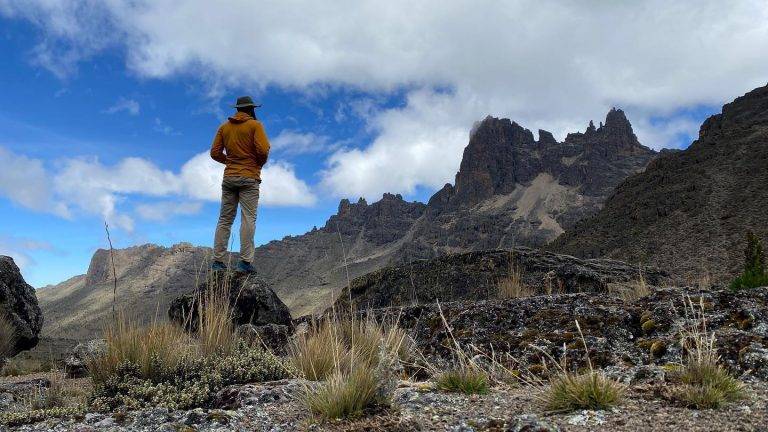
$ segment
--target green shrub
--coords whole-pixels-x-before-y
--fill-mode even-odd
[[[768,272],[766,272],[765,256],[760,239],[753,232],[748,232],[747,237],[747,245],[745,251],[744,272],[731,283],[731,289],[735,290],[753,288],[764,286],[768,286]]]
[[[472,364],[467,364],[438,374],[436,381],[437,387],[442,390],[450,392],[459,392],[467,394],[484,394],[488,392],[490,385],[489,375],[479,367]]]
[[[210,402],[217,392],[228,385],[284,379],[293,375],[292,371],[280,358],[269,352],[240,342],[229,353],[209,356],[189,355],[172,364],[165,364],[161,358],[154,358],[153,375],[144,374],[140,365],[127,361],[119,365],[114,373],[95,384],[91,405],[99,411],[109,411],[121,406],[132,408],[159,406],[175,409],[187,409],[204,405]]]
[[[34,410],[28,410],[20,412],[4,412],[0,413],[0,424],[11,427],[43,421],[52,418],[74,417],[82,415],[83,411],[82,407],[57,407],[57,408]]]

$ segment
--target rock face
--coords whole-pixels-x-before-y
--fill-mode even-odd
[[[519,268],[523,285],[538,293],[608,292],[610,284],[638,281],[641,274],[647,283],[654,285],[664,280],[665,274],[655,269],[630,265],[620,261],[600,259],[581,259],[518,246],[512,251],[482,251],[448,255],[430,260],[415,261],[405,265],[385,268],[354,279],[351,284],[351,296],[356,308],[378,308],[458,300],[484,300],[497,298],[499,281],[510,276],[511,269]],[[342,310],[348,306],[349,294],[345,291],[339,298],[336,307]]]
[[[721,113],[710,117],[702,124],[698,138],[685,151],[665,152],[651,163],[645,171],[630,177],[620,184],[599,213],[578,223],[574,229],[562,235],[551,247],[555,251],[586,257],[610,257],[659,266],[686,280],[705,276],[725,282],[741,271],[746,230],[751,230],[768,244],[768,126],[768,85],[754,90],[724,106]]]
[[[257,326],[274,324],[291,326],[292,322],[291,316],[288,308],[277,296],[267,283],[260,278],[238,274],[231,275],[216,274],[210,280],[215,282],[204,281],[199,287],[196,293],[186,294],[174,299],[169,306],[168,315],[171,320],[185,326],[191,330],[196,330],[198,321],[198,302],[206,298],[205,294],[208,290],[223,287],[228,291],[230,303],[233,307],[233,322],[237,327],[248,323]]]
[[[0,310],[15,328],[16,334],[16,339],[11,351],[8,355],[12,356],[21,351],[31,349],[37,345],[39,338],[39,334],[43,324],[43,317],[33,288],[25,282],[18,268],[11,257],[0,256]]]
[[[396,309],[402,326],[410,329],[417,344],[430,358],[450,359],[454,348],[440,316],[441,311],[461,347],[474,347],[487,354],[494,352],[500,359],[509,354],[518,361],[512,368],[533,370],[543,361],[542,349],[558,360],[563,354],[563,346],[567,347],[569,363],[573,367],[584,366],[584,351],[575,323],[578,319],[590,351],[590,358],[596,367],[642,368],[645,364],[662,365],[681,361],[680,331],[692,323],[690,310],[685,308],[687,295],[700,313],[702,304],[708,332],[715,332],[718,352],[723,362],[733,371],[750,374],[764,380],[768,376],[768,288],[741,291],[719,290],[703,291],[681,288],[664,288],[634,302],[626,303],[614,296],[583,293],[489,301],[444,303],[439,307],[433,303]]]
[[[389,266],[461,252],[543,245],[574,225],[580,219],[597,211],[614,186],[629,175],[641,170],[657,154],[638,143],[630,125],[622,111],[612,110],[601,127],[590,126],[582,133],[569,134],[561,144],[548,132],[539,130],[537,142],[532,132],[507,119],[486,118],[474,128],[453,185],[447,184],[426,203],[406,202],[401,195],[386,194],[377,202],[341,200],[337,212],[324,225],[299,236],[289,236],[257,248],[254,266],[296,316],[322,311],[331,305],[349,279]],[[157,308],[165,310],[174,298],[194,291],[197,279],[204,278],[211,249],[179,245],[169,248],[151,245],[116,251],[119,304],[142,313],[141,319],[151,321]],[[83,339],[96,337],[111,309],[111,268],[108,264],[109,251],[99,250],[95,254],[87,275],[74,278],[58,286],[41,289],[38,295],[49,322],[44,330],[45,335]]]

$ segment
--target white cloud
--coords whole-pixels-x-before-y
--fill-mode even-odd
[[[42,161],[15,154],[0,145],[0,195],[22,206],[33,210],[51,213],[64,217],[70,215],[67,207],[62,203],[54,200],[51,190],[51,180],[44,166]]]
[[[39,160],[15,154],[0,146],[0,166],[6,167],[0,173],[0,195],[24,207],[69,218],[81,213],[101,217],[111,225],[129,231],[134,229],[134,220],[127,208],[126,200],[169,197],[177,198],[177,202],[139,203],[134,210],[140,217],[150,220],[163,220],[162,213],[171,216],[197,213],[201,207],[201,201],[219,202],[224,166],[212,160],[207,152],[196,155],[183,164],[179,172],[161,169],[152,162],[139,158],[126,158],[113,165],[105,165],[95,158],[71,158],[58,161],[54,173],[49,173]],[[262,195],[260,203],[267,206],[313,206],[317,199],[307,184],[296,176],[295,169],[286,162],[275,160],[265,166],[262,173]]]
[[[330,157],[328,167],[322,174],[324,188],[337,195],[362,196],[370,199],[380,197],[382,193],[393,191],[411,193],[419,184],[437,189],[453,177],[461,159],[462,151],[468,140],[467,128],[452,124],[451,116],[453,111],[450,105],[455,102],[454,96],[425,91],[409,93],[406,109],[388,110],[377,116],[371,126],[378,135],[372,144],[364,149],[341,149]]]
[[[271,206],[311,206],[316,203],[317,198],[306,183],[297,177],[293,166],[284,161],[272,160],[262,169],[262,184],[260,190],[260,204]],[[197,155],[184,164],[181,170],[180,177],[185,194],[193,198],[211,201],[219,201],[221,196],[221,181],[224,171],[224,166],[212,160],[206,152]]]
[[[271,146],[274,151],[283,153],[287,155],[294,155],[312,153],[316,153],[329,150],[335,147],[330,141],[329,137],[312,133],[302,133],[297,131],[285,129],[276,137],[270,140]]]
[[[105,113],[110,114],[114,114],[123,111],[133,116],[139,115],[140,111],[140,103],[132,99],[127,99],[120,97],[115,103],[104,111]]]
[[[34,21],[46,33],[35,51],[41,63],[54,71],[72,69],[77,62],[110,44],[127,52],[127,64],[138,76],[163,78],[178,75],[201,77],[204,83],[215,83],[218,95],[226,85],[248,83],[261,89],[271,85],[310,92],[327,87],[352,88],[366,98],[397,90],[409,93],[406,106],[366,111],[368,124],[378,135],[366,149],[340,150],[330,157],[323,184],[336,194],[374,196],[380,191],[406,192],[419,185],[434,186],[453,179],[461,146],[473,122],[487,115],[507,116],[532,129],[545,128],[562,138],[567,131],[582,129],[589,119],[600,120],[612,105],[623,107],[648,145],[658,148],[680,139],[674,130],[691,131],[691,127],[666,124],[668,132],[654,133],[646,127],[652,119],[694,106],[717,105],[764,83],[768,63],[768,5],[762,0],[729,2],[726,9],[721,0],[624,2],[522,1],[515,2],[458,0],[322,2],[302,1],[257,3],[247,0],[231,1],[226,8],[212,7],[207,0],[141,2],[113,0],[107,2],[39,0],[30,5],[30,1],[0,0],[0,12]],[[435,151],[430,164],[423,161],[424,152]],[[396,163],[396,154],[415,158]],[[337,118],[344,119],[345,111],[336,110]]]
[[[193,215],[199,213],[202,208],[202,202],[186,202],[165,201],[161,202],[146,204],[141,204],[136,207],[137,214],[143,219],[153,221],[166,221],[176,216]]]

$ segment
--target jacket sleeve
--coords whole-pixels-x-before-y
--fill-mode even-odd
[[[211,158],[220,163],[225,164],[227,160],[227,157],[224,151],[223,137],[222,133],[221,128],[219,128],[214,138],[211,149],[210,154]]]
[[[254,142],[256,158],[256,163],[261,166],[265,165],[267,161],[270,148],[270,144],[264,128],[261,122],[257,121],[257,122],[254,134]]]

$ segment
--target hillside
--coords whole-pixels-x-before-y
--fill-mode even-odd
[[[552,250],[584,257],[609,257],[658,266],[683,279],[693,279],[704,276],[720,281],[727,281],[741,270],[746,231],[751,230],[764,240],[768,240],[768,116],[768,85],[754,90],[723,106],[721,113],[710,117],[701,126],[699,136],[685,151],[665,152],[651,163],[644,172],[631,176],[618,186],[614,195],[608,199],[603,209],[593,217],[579,222],[573,230],[564,234],[551,246]]]
[[[591,123],[584,132],[569,134],[563,142],[557,142],[550,132],[540,130],[536,141],[532,132],[507,119],[486,118],[474,127],[453,186],[448,183],[425,204],[405,201],[400,195],[386,194],[377,202],[341,200],[337,213],[329,218],[325,225],[299,236],[292,236],[263,245],[256,250],[255,266],[296,316],[323,310],[332,303],[340,289],[351,279],[390,265],[457,252],[544,245],[585,217],[598,211],[615,186],[626,177],[642,169],[657,154],[638,142],[630,124],[621,110],[612,109],[598,128]],[[170,299],[193,288],[206,267],[211,250],[181,244],[168,249],[153,244],[115,251],[119,286],[118,303],[145,320],[151,319],[157,310],[164,311]],[[46,317],[44,336],[81,338],[93,334],[100,328],[102,318],[111,312],[112,284],[107,250],[98,250],[86,274],[37,292]]]

